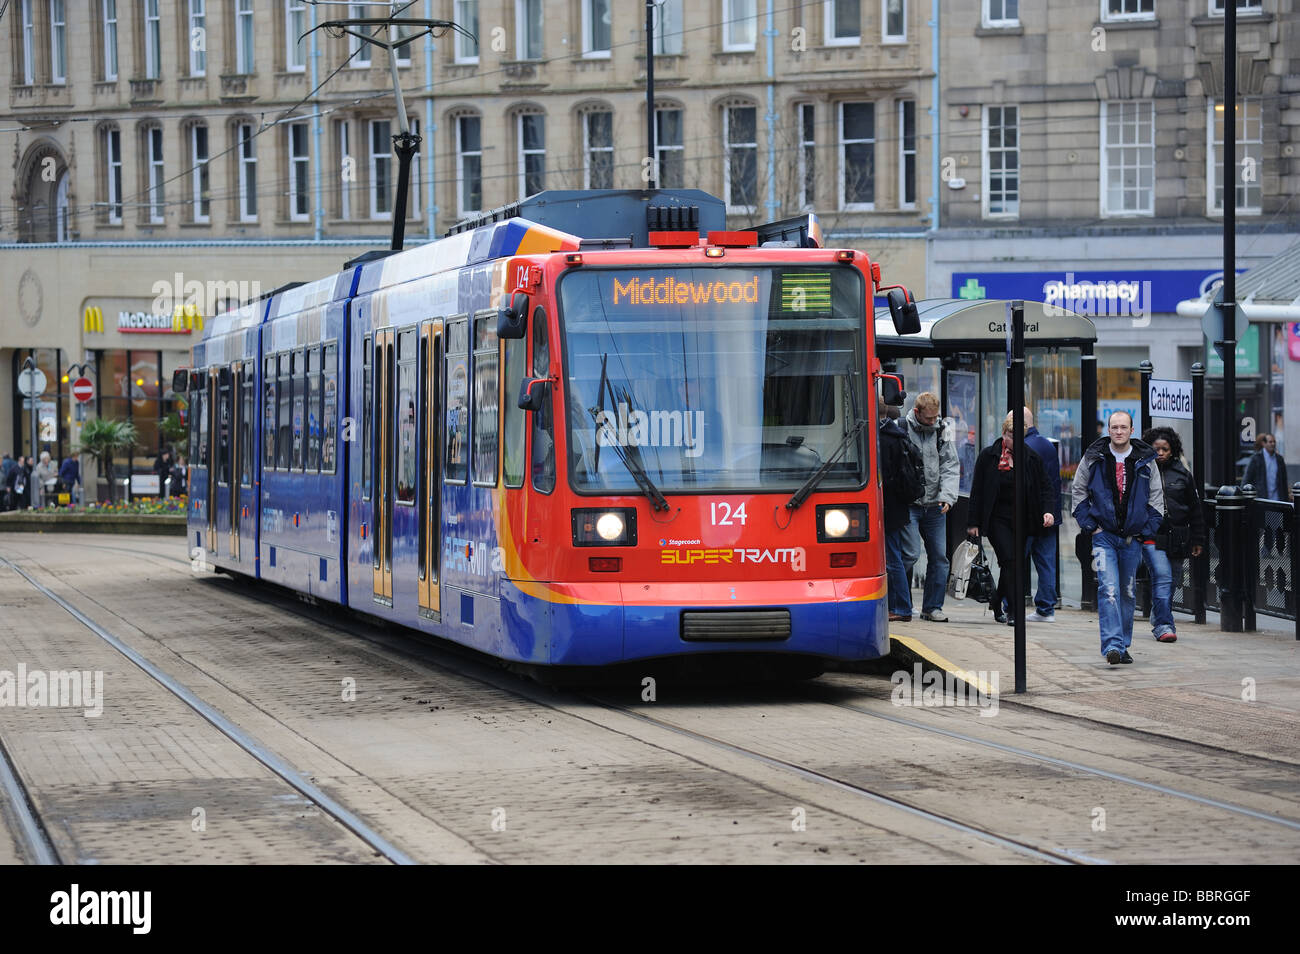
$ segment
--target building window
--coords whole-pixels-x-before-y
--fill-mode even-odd
[[[305,71],[305,41],[299,39],[306,31],[306,5],[304,0],[285,0],[286,55],[285,59],[287,71]]]
[[[189,0],[189,9],[187,43],[189,50],[189,74],[194,77],[204,76],[206,71],[206,0]]]
[[[33,15],[33,5],[36,0],[21,0],[21,34],[23,66],[23,85],[34,85],[34,75],[35,31]]]
[[[656,109],[656,148],[658,167],[658,184],[660,188],[684,188],[684,154],[683,113],[681,109],[673,108]]]
[[[582,0],[583,34],[583,56],[588,57],[609,57],[611,53],[611,0]]]
[[[236,70],[237,74],[252,75],[255,70],[255,58],[253,8],[253,0],[236,0],[236,23],[235,28],[236,50]]]
[[[337,122],[338,134],[340,168],[339,179],[340,183],[339,204],[339,212],[340,218],[346,220],[351,218],[351,191],[356,180],[355,163],[350,150],[350,124],[345,120]]]
[[[725,109],[723,126],[725,165],[724,198],[728,210],[743,213],[753,213],[757,207],[757,175],[756,106],[732,106]]]
[[[257,167],[256,142],[252,124],[245,123],[237,125],[239,193],[239,217],[242,222],[256,222],[258,213],[257,192]]]
[[[371,45],[352,33],[348,33],[349,68],[368,69],[372,64],[371,53]],[[367,4],[348,4],[348,18],[364,18],[368,16]]]
[[[1154,19],[1154,0],[1102,0],[1102,20],[1108,21]]]
[[[1236,111],[1236,159],[1234,179],[1237,211],[1256,214],[1262,212],[1262,99],[1258,97],[1242,97]],[[1222,104],[1210,101],[1208,105],[1209,119],[1208,123],[1209,143],[1207,162],[1211,185],[1209,191],[1211,215],[1222,214],[1224,207],[1224,109]]]
[[[899,142],[899,208],[915,208],[916,202],[917,164],[916,139],[916,101],[902,100],[898,102]]]
[[[391,125],[388,120],[373,120],[369,122],[370,136],[369,167],[370,201],[370,218],[375,219],[386,219],[392,217],[392,150]]]
[[[190,127],[191,193],[192,220],[197,223],[205,223],[210,221],[210,187],[208,126],[196,123]]]
[[[1102,156],[1101,179],[1102,213],[1108,215],[1151,215],[1154,211],[1154,103],[1150,101],[1101,102]]]
[[[522,60],[530,60],[543,58],[543,9],[542,0],[515,0],[516,32],[516,58]]]
[[[455,62],[459,64],[477,64],[479,60],[479,45],[477,39],[479,32],[479,7],[478,0],[455,0],[454,9],[455,22],[472,36],[459,31],[455,34],[454,47]]]
[[[859,45],[861,38],[861,17],[860,0],[827,0],[823,3],[824,19],[824,36],[826,45]]]
[[[308,172],[309,168],[308,135],[308,124],[304,122],[295,122],[288,125],[288,145],[290,190],[289,203],[289,216],[292,221],[307,221],[309,210]]]
[[[839,108],[839,208],[848,211],[868,211],[874,209],[874,103],[840,103]]]
[[[399,22],[411,16],[410,8],[414,5],[408,2],[404,6],[395,3],[391,16],[398,21],[396,32],[398,40],[404,40],[411,35],[412,31],[410,27]],[[408,41],[398,45],[394,52],[397,66],[409,66],[411,61],[411,45]]]
[[[147,165],[149,204],[148,209],[149,223],[154,224],[162,224],[165,220],[163,149],[163,130],[159,127],[151,127],[146,131],[147,143]]]
[[[983,0],[982,25],[991,28],[1014,27],[1019,26],[1018,11],[1018,0]]]
[[[803,210],[810,210],[814,207],[816,199],[816,170],[815,109],[813,104],[802,104],[798,107],[800,140],[798,155],[798,186],[799,190],[798,207]]]
[[[121,140],[120,129],[109,129],[104,131],[104,145],[108,223],[115,224],[122,224],[123,204]]]
[[[757,0],[723,0],[722,11],[723,51],[751,51],[755,49],[757,30]]]
[[[457,181],[457,215],[461,217],[480,212],[482,208],[482,176],[481,117],[474,115],[459,116],[456,121]]]
[[[518,164],[519,189],[521,199],[542,191],[545,187],[545,115],[537,113],[525,113],[517,116],[517,140],[519,145]]]
[[[58,84],[66,83],[67,71],[66,0],[50,0],[51,54],[51,78],[53,83]]]
[[[906,0],[881,0],[882,43],[901,43],[906,42]]]
[[[146,78],[157,79],[161,77],[161,25],[159,9],[159,0],[144,0],[144,35]]]
[[[683,52],[683,0],[663,0],[656,5],[654,48],[655,55],[677,55]]]
[[[1019,213],[1019,155],[1018,106],[988,106],[983,112],[984,181],[982,191],[985,196],[984,213],[987,217],[1017,217]]]
[[[1240,12],[1251,14],[1262,14],[1262,0],[1237,0],[1236,9]],[[1216,16],[1223,16],[1225,13],[1225,5],[1224,0],[1210,0],[1210,14]]]
[[[104,64],[103,77],[105,81],[115,81],[118,77],[117,31],[118,27],[117,12],[117,0],[102,0],[103,34],[103,50]]]
[[[588,112],[583,118],[584,154],[584,189],[613,189],[613,153],[612,112],[604,111]]]

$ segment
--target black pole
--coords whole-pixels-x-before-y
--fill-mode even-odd
[[[1095,430],[1097,419],[1097,367],[1092,342],[1082,344],[1080,362],[1081,420],[1079,429],[1080,445],[1078,464],[1088,448],[1096,439]],[[1092,568],[1091,535],[1080,531],[1076,536],[1075,549],[1081,568],[1081,587],[1080,604],[1082,609],[1096,609],[1096,578]]]
[[[1255,598],[1258,581],[1261,535],[1260,513],[1256,503],[1257,495],[1254,486],[1246,485],[1241,488],[1244,508],[1241,523],[1241,542],[1237,549],[1239,569],[1237,575],[1239,586],[1238,591],[1243,623],[1243,631],[1252,632],[1257,630]]]
[[[654,104],[654,54],[653,45],[654,27],[653,23],[655,0],[645,0],[646,30],[646,97],[648,154],[650,158],[648,188],[656,190],[658,178],[656,147],[656,118]]]
[[[1242,632],[1241,608],[1238,597],[1239,589],[1236,570],[1241,564],[1240,560],[1229,559],[1229,555],[1242,546],[1241,526],[1244,516],[1244,502],[1237,487],[1229,484],[1219,488],[1216,498],[1216,519],[1220,558],[1216,579],[1220,592],[1220,627],[1223,632]]]
[[[1236,2],[1226,2],[1225,7],[1224,82],[1223,121],[1224,125],[1223,222],[1223,279],[1222,334],[1224,367],[1222,429],[1224,458],[1220,468],[1222,485],[1235,485],[1235,464],[1239,442],[1235,410],[1236,401],[1235,340],[1235,211],[1238,172],[1236,165]],[[1221,554],[1221,558],[1235,559],[1235,555]]]
[[[1194,484],[1198,503],[1204,513],[1207,508],[1203,501],[1205,489],[1205,464],[1208,453],[1206,440],[1205,401],[1205,364],[1196,361],[1191,368],[1192,389],[1193,437],[1194,455],[1192,460]],[[1206,596],[1205,587],[1208,573],[1210,542],[1210,532],[1207,537],[1201,557],[1191,557],[1193,600],[1192,604],[1197,624],[1204,624],[1206,620]],[[1213,520],[1206,520],[1206,528],[1212,532]]]
[[[1151,360],[1143,360],[1139,365],[1141,385],[1140,426],[1138,436],[1145,433],[1151,426],[1150,415],[1150,383],[1154,369]]]
[[[1026,458],[1024,439],[1025,360],[1024,353],[1024,300],[1011,301],[1012,339],[1012,352],[1008,391],[1009,399],[1012,403],[1013,429],[1014,521],[1013,583],[1010,600],[1014,623],[1015,671],[1015,693],[1020,694],[1026,691],[1025,629],[1026,539],[1028,529],[1025,525],[1023,500],[1027,489],[1024,464]],[[1030,511],[1042,518],[1036,504]]]
[[[395,201],[391,248],[400,251],[404,246],[404,234],[411,160],[418,149],[421,137],[410,132],[400,132],[392,137],[399,163],[397,187]]]

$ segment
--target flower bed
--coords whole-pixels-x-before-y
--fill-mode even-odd
[[[93,502],[80,505],[73,504],[60,506],[51,505],[39,510],[33,510],[32,513],[79,515],[171,514],[184,515],[187,511],[187,497],[174,497],[163,498],[138,497],[128,502],[113,503],[101,502]]]

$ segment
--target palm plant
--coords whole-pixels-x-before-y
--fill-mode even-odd
[[[95,418],[85,422],[81,431],[81,440],[79,451],[94,458],[106,469],[109,482],[110,502],[115,502],[115,490],[113,457],[116,453],[135,444],[139,438],[135,425],[129,421],[117,419]]]

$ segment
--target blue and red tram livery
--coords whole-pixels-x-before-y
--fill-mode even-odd
[[[331,278],[286,288],[211,321],[181,382],[191,399],[189,544],[204,562],[438,635],[507,660],[540,665],[593,666],[687,654],[768,654],[802,664],[875,658],[888,652],[881,489],[875,461],[878,390],[898,393],[874,355],[873,299],[882,289],[879,271],[862,252],[821,248],[815,216],[739,232],[698,229],[718,201],[699,193],[628,193],[538,195],[515,211],[409,251],[366,256]],[[597,216],[618,228],[640,215],[631,239],[594,241],[572,233]],[[905,291],[889,294],[901,332],[915,314]]]

